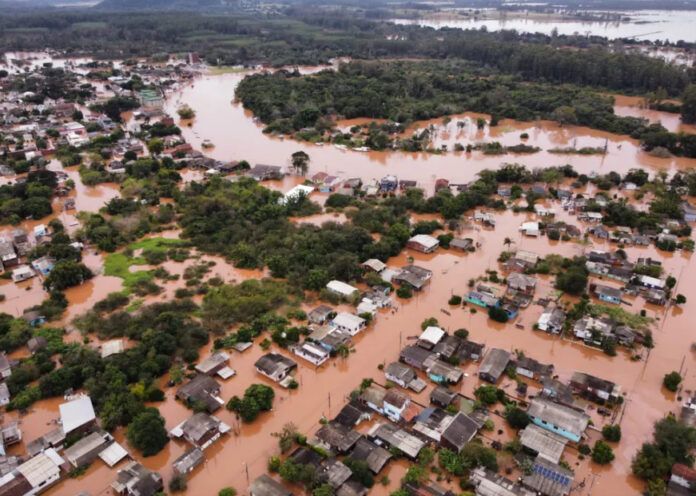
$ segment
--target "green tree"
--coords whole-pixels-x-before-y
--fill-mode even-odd
[[[587,271],[584,266],[572,265],[570,267],[558,274],[556,278],[555,287],[560,290],[572,295],[581,295],[585,290],[587,285],[588,277]]]
[[[674,371],[665,375],[663,379],[663,383],[664,387],[670,391],[675,392],[677,391],[679,384],[683,381],[681,376],[678,372]]]
[[[602,434],[605,440],[612,442],[619,442],[621,438],[621,429],[619,425],[605,425],[602,429]]]
[[[529,417],[525,411],[516,406],[506,408],[505,417],[508,423],[512,428],[517,429],[524,429],[528,425],[530,421]]]
[[[169,440],[165,426],[165,420],[156,408],[147,408],[136,416],[128,426],[127,433],[127,437],[130,444],[141,452],[143,456],[148,457],[156,454],[163,449]]]
[[[419,465],[412,465],[407,471],[404,478],[404,482],[414,484],[419,484],[423,482],[427,479],[428,475],[427,469]]]
[[[307,171],[310,159],[309,155],[303,151],[296,151],[291,156],[291,160],[292,166],[296,172],[302,175],[305,175]]]
[[[682,121],[685,123],[696,123],[696,84],[690,84],[685,90],[682,96],[681,115]]]
[[[161,139],[157,138],[152,138],[154,139],[149,140],[147,144],[148,150],[152,155],[158,155],[162,153],[164,149],[164,143]]]
[[[615,456],[612,449],[610,445],[605,442],[601,440],[598,440],[593,447],[591,456],[593,461],[601,465],[605,465],[610,463],[614,460]]]
[[[498,322],[505,323],[509,320],[509,316],[505,310],[497,306],[490,306],[488,309],[488,314],[489,318],[493,320]]]
[[[56,290],[61,291],[70,287],[77,286],[94,276],[91,270],[82,263],[71,260],[63,260],[56,263],[44,282],[44,287],[48,290]]]
[[[237,492],[235,488],[231,487],[225,487],[218,492],[218,496],[236,496]]]
[[[318,486],[312,490],[312,496],[333,496],[334,492],[333,488],[330,484],[326,483],[325,483]]]

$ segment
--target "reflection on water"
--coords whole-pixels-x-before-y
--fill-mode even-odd
[[[456,16],[440,19],[396,19],[391,21],[397,24],[413,24],[436,28],[485,29],[489,31],[514,30],[521,32],[536,32],[551,35],[554,30],[561,35],[572,35],[576,34],[605,37],[610,39],[633,38],[650,41],[665,40],[672,42],[683,41],[696,42],[696,34],[692,28],[696,23],[696,11],[649,11],[626,12],[625,16],[630,18],[630,22],[608,21],[581,21],[538,16],[539,14],[519,12],[497,18],[468,18]]]

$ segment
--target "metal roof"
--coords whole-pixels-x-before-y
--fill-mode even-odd
[[[92,421],[96,418],[92,402],[89,396],[83,396],[74,400],[59,405],[62,426],[65,433],[68,434],[74,430]]]

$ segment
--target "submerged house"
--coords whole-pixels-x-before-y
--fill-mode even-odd
[[[378,446],[385,446],[396,449],[412,460],[416,459],[421,450],[427,445],[424,441],[391,423],[378,423],[372,427],[368,433],[368,437]]]
[[[555,307],[546,309],[541,315],[538,320],[536,325],[536,329],[554,334],[560,334],[563,330],[566,318],[565,312],[561,308]]]
[[[163,480],[160,474],[151,471],[136,461],[132,461],[118,471],[116,480],[111,485],[114,492],[120,496],[153,496],[161,492],[164,487]]]
[[[475,436],[481,427],[480,423],[462,412],[458,412],[454,417],[452,421],[443,432],[441,438],[440,443],[442,447],[449,449],[459,454],[463,449]]]
[[[313,324],[322,325],[329,321],[331,317],[335,312],[331,307],[325,305],[321,305],[311,310],[308,314],[308,321]]]
[[[599,378],[592,375],[580,372],[575,372],[572,376],[569,384],[575,393],[594,401],[602,403],[606,401],[614,402],[621,396],[621,387],[610,381]]]
[[[356,460],[364,461],[373,474],[378,474],[386,465],[392,457],[392,454],[387,450],[382,447],[378,446],[371,441],[365,438],[360,438],[353,449],[349,456],[351,459]]]
[[[324,445],[330,449],[338,453],[344,454],[350,451],[356,444],[361,437],[359,433],[354,430],[336,422],[332,421],[324,425],[315,433],[315,437]]]
[[[293,370],[297,367],[297,363],[289,358],[277,353],[267,353],[256,361],[255,366],[257,372],[267,377],[275,382],[280,382],[286,378],[290,373]]]
[[[554,366],[553,364],[543,364],[532,358],[526,356],[522,356],[515,359],[516,373],[525,377],[536,380],[540,380],[544,377],[548,377],[553,374]]]
[[[336,280],[333,280],[326,284],[326,287],[329,291],[345,298],[349,298],[358,293],[358,289],[344,282]]]
[[[254,480],[249,488],[249,492],[250,496],[292,496],[293,493],[287,489],[281,484],[265,474],[263,474]]]
[[[104,431],[97,431],[79,440],[64,450],[64,456],[71,465],[76,468],[88,465],[98,458],[99,454],[107,448],[114,440],[110,434]]]
[[[429,235],[423,234],[419,234],[414,236],[409,239],[406,246],[411,249],[424,253],[432,253],[437,249],[439,245],[439,240]]]
[[[614,304],[621,304],[622,291],[616,288],[604,285],[600,285],[599,284],[591,288],[595,296],[602,301],[607,303]]]
[[[85,395],[71,401],[59,405],[60,419],[63,430],[66,436],[74,432],[83,433],[91,431],[95,427],[97,422],[95,412],[90,397]]]
[[[534,462],[530,471],[522,477],[522,484],[536,493],[548,496],[565,496],[570,493],[574,479],[574,475],[572,471],[553,462],[538,457]]]
[[[538,457],[545,459],[553,463],[559,463],[568,440],[566,438],[548,430],[540,427],[533,423],[529,423],[519,434],[520,440],[523,447],[528,451],[532,452]]]
[[[527,414],[531,421],[538,426],[544,429],[548,430],[576,443],[580,441],[589,422],[589,416],[582,412],[544,399],[536,398],[531,401]]]
[[[339,312],[330,323],[338,330],[348,333],[350,336],[354,336],[361,332],[367,325],[367,321],[362,317],[346,312]]]
[[[228,367],[230,355],[223,351],[213,353],[213,354],[194,367],[195,369],[199,373],[211,376],[217,375],[225,379],[231,377],[236,372]]]
[[[303,344],[292,347],[292,350],[294,354],[308,361],[316,366],[320,366],[329,359],[330,353],[323,347],[319,345],[316,345],[310,342],[304,342]]]
[[[494,384],[497,383],[501,376],[505,371],[511,360],[511,354],[505,350],[496,348],[492,348],[487,354],[480,365],[478,375],[483,380]]]
[[[467,295],[465,299],[468,302],[481,307],[486,308],[498,306],[500,300],[492,294],[487,292],[472,290]]]
[[[200,412],[193,415],[170,431],[171,436],[177,438],[182,438],[188,442],[195,448],[205,450],[222,436],[230,430],[230,426],[221,421],[217,418],[202,412]]]
[[[422,290],[430,281],[432,277],[432,271],[415,265],[408,265],[404,267],[397,273],[392,276],[391,280],[396,283],[401,285],[406,284],[416,291]]]
[[[49,448],[24,462],[0,478],[0,494],[9,496],[22,495],[27,495],[32,496],[41,493],[61,479],[61,467],[65,466],[65,461],[53,448]]]
[[[221,385],[211,377],[203,374],[199,374],[190,381],[179,388],[176,393],[176,397],[189,405],[196,404],[202,405],[208,413],[212,413],[220,408],[225,403],[219,395],[221,390]]]

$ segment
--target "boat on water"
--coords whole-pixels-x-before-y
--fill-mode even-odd
[[[205,148],[213,148],[215,145],[208,139],[204,139],[202,143],[202,147]]]

